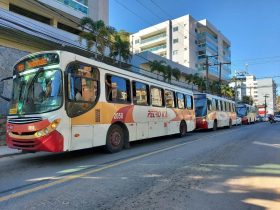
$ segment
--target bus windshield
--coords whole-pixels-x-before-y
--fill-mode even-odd
[[[196,117],[203,117],[207,115],[207,100],[205,95],[196,95],[194,99],[195,101],[195,111]]]
[[[42,69],[35,72],[31,70],[31,73],[25,72],[25,74],[16,77],[13,82],[13,94],[11,104],[10,114],[35,114],[47,112],[55,110],[61,107],[62,103],[62,74],[61,70],[56,68],[57,69],[45,70]]]
[[[243,107],[237,107],[236,110],[238,116],[241,117],[248,115],[247,114],[247,107],[245,106],[241,106]]]

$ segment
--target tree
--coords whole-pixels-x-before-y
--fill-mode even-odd
[[[181,72],[178,68],[174,68],[173,70],[172,68],[172,75],[178,82],[180,80],[181,76]]]
[[[242,103],[247,103],[245,104],[253,105],[253,98],[250,96],[243,96],[242,99]]]
[[[130,46],[129,37],[129,33],[122,30],[118,32],[115,32],[113,35],[113,42],[112,46],[110,50],[110,57],[112,57],[115,59],[118,57],[119,62],[121,59],[125,62],[128,62],[131,58]]]
[[[149,61],[150,70],[151,72],[155,72],[162,73],[164,76],[165,74],[165,65],[163,65],[167,63],[166,62],[162,60],[160,61],[155,60],[150,62]]]
[[[113,35],[116,31],[113,27],[107,26],[105,24],[102,20],[94,21],[90,18],[89,17],[85,17],[81,19],[80,24],[81,27],[83,31],[80,34],[79,40],[81,43],[83,39],[85,39],[87,44],[87,50],[91,50],[93,46],[94,48],[97,52],[103,56],[104,56],[106,47],[110,47],[110,42],[112,42]]]

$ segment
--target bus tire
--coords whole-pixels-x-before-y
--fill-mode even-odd
[[[181,121],[179,131],[179,136],[181,137],[185,137],[187,134],[187,126],[185,121]]]
[[[114,124],[112,124],[107,133],[106,142],[106,150],[111,153],[115,153],[121,151],[124,145],[125,137],[125,135],[123,130],[120,125]]]
[[[212,131],[216,131],[218,126],[217,124],[217,120],[214,120],[214,122],[213,126]]]

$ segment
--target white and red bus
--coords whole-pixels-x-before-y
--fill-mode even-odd
[[[236,124],[236,120],[235,103],[234,101],[230,100],[220,97],[214,95],[201,93],[202,94],[195,94],[194,97],[195,104],[196,122],[196,128],[199,129],[210,129],[215,130],[218,128],[223,127],[227,127],[231,128],[232,124]]]
[[[257,108],[251,105],[242,103],[238,103],[236,106],[236,111],[239,118],[240,116],[242,120],[242,124],[249,124],[254,123],[256,122],[257,114]]]
[[[131,141],[180,133],[181,137],[195,129],[195,112],[193,104],[193,95],[191,91],[132,72],[115,67],[65,51],[49,51],[29,55],[18,61],[14,68],[13,85],[13,91],[7,124],[7,143],[9,147],[22,150],[59,152],[76,150],[104,145],[111,152],[116,152],[127,146]]]

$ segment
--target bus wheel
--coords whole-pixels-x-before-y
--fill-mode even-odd
[[[119,152],[123,148],[124,144],[124,133],[122,128],[118,125],[112,125],[109,129],[107,134],[106,143],[106,149],[111,153]]]
[[[218,126],[217,125],[217,120],[215,120],[213,126],[212,131],[216,131]]]
[[[187,126],[185,122],[183,120],[180,124],[180,134],[179,132],[180,137],[182,137],[186,136],[187,132]]]

